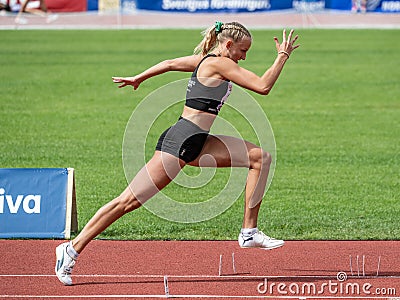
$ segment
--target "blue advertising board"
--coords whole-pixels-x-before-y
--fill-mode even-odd
[[[329,9],[340,10],[346,10],[350,11],[352,7],[352,0],[155,0],[151,1],[145,0],[120,0],[120,6],[123,11],[142,10],[146,10],[170,12],[180,12],[207,13],[212,12],[216,13],[223,12],[247,12],[266,11],[287,9],[306,10],[310,11],[315,10]],[[367,0],[367,11],[372,12],[400,12],[400,0]]]
[[[71,227],[75,227],[77,224],[72,225],[71,222],[73,205],[72,201],[74,197],[73,182],[71,182],[71,172],[73,175],[73,169],[58,168],[44,169],[0,169],[0,238],[69,238]]]
[[[292,4],[294,9],[300,11],[308,11],[306,12],[313,11],[317,11],[325,9],[325,1],[323,0],[294,0]]]
[[[137,9],[162,11],[177,12],[197,12],[201,13],[216,12],[250,12],[271,10],[284,9],[288,9],[292,8],[292,0],[157,0],[153,1],[141,0],[121,0],[121,7],[123,8],[129,6],[129,2],[134,3]]]
[[[367,11],[372,11],[381,12],[392,13],[396,12],[396,13],[400,12],[400,1],[374,0],[368,0],[367,3]]]
[[[367,0],[367,12],[377,12],[392,13],[396,13],[400,12],[400,0]],[[325,7],[330,9],[343,10],[351,10],[352,6],[352,0],[325,0]]]

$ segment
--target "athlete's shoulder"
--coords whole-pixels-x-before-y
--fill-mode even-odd
[[[207,63],[211,64],[210,65],[223,66],[234,64],[235,64],[234,61],[227,57],[219,56],[210,56],[203,62]]]
[[[207,60],[208,67],[212,68],[214,70],[219,74],[226,73],[227,71],[237,67],[237,63],[236,63],[231,59],[227,57],[217,56],[215,57],[211,57],[208,59]]]

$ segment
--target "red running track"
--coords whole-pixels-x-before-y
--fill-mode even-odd
[[[135,299],[148,298],[223,299],[372,299],[400,299],[400,241],[288,241],[283,248],[268,251],[257,249],[242,249],[233,241],[93,241],[81,255],[75,267],[73,275],[74,285],[69,287],[63,286],[54,275],[55,247],[62,241],[38,240],[0,240],[0,299]]]

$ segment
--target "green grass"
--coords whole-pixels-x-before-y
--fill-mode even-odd
[[[275,134],[277,149],[277,164],[273,181],[260,212],[259,227],[270,235],[285,239],[400,239],[400,187],[399,183],[400,83],[400,43],[398,30],[299,30],[301,47],[291,57],[271,94],[265,97],[252,93],[267,114]],[[189,54],[200,39],[199,30],[53,31],[20,31],[0,31],[2,43],[0,50],[1,77],[0,86],[1,130],[0,167],[72,167],[76,169],[79,228],[83,227],[98,208],[120,193],[126,185],[122,162],[122,143],[125,127],[137,103],[155,89],[177,79],[187,78],[188,74],[170,73],[148,80],[134,93],[129,89],[117,89],[111,81],[113,75],[133,75],[163,59]],[[108,228],[100,237],[119,239],[235,239],[241,226],[243,202],[240,198],[223,214],[209,221],[193,224],[179,224],[163,220],[143,208],[125,216]],[[273,35],[280,36],[280,31],[253,31],[254,42],[246,61],[240,64],[261,75],[275,58]],[[172,186],[167,192],[181,196],[182,190]],[[216,185],[211,183],[209,188],[215,193]],[[205,195],[209,192],[204,189],[199,192]],[[229,112],[225,111],[225,117],[230,118]]]

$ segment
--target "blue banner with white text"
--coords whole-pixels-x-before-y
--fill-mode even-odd
[[[65,234],[66,216],[66,205],[68,178],[68,169],[62,168],[55,169],[0,169],[0,238],[64,238]]]
[[[46,4],[50,11],[57,12],[75,12],[105,10],[120,10],[125,13],[134,12],[138,9],[145,10],[171,12],[210,12],[217,13],[270,11],[277,10],[294,9],[300,11],[314,11],[326,9],[349,11],[353,10],[352,0],[150,0],[73,0],[46,0]],[[367,0],[366,12],[373,12],[396,13],[400,13],[400,0]],[[355,0],[356,3],[362,0]]]
[[[352,0],[155,0],[151,1],[145,0],[120,0],[120,6],[122,10],[126,12],[133,11],[137,9],[142,10],[146,10],[170,12],[181,12],[206,13],[213,12],[217,13],[222,12],[250,12],[292,9],[303,11],[313,11],[327,9],[351,11],[352,7]],[[389,13],[400,12],[400,0],[367,0],[367,12],[384,12]]]
[[[396,13],[400,12],[400,0],[367,0],[366,3],[366,12],[377,12],[392,13]],[[348,11],[352,10],[353,4],[353,0],[325,0],[325,8],[329,9],[340,10],[348,10]],[[309,0],[304,0],[301,2],[306,2]],[[355,1],[354,3],[361,2],[359,1]]]
[[[250,12],[283,9],[288,9],[292,8],[292,0],[157,0],[153,1],[141,0],[134,0],[137,9],[152,10],[176,12]],[[127,0],[121,0],[122,4],[121,7],[123,8],[128,5],[128,3],[133,1]]]

